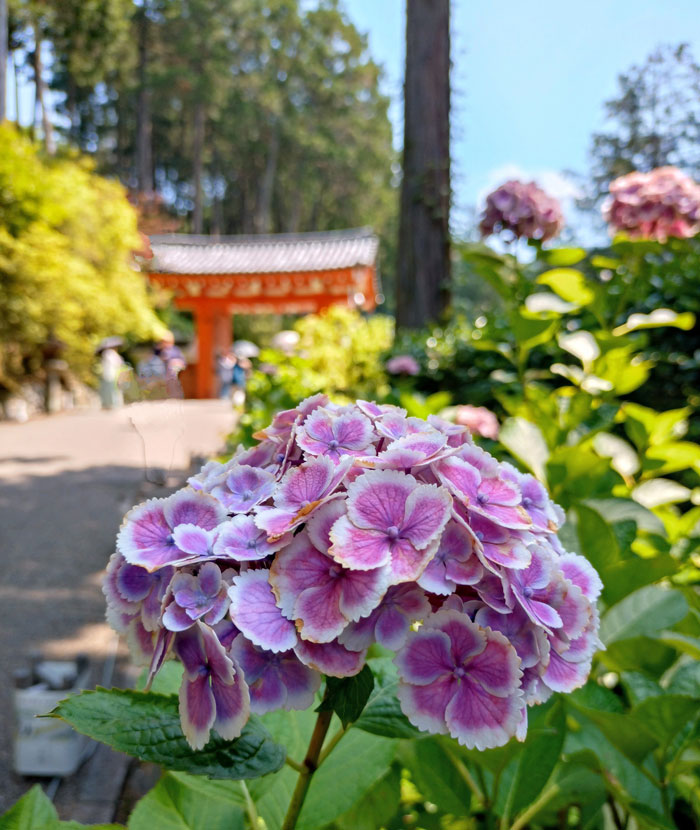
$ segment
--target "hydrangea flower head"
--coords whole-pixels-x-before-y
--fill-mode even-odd
[[[483,238],[492,234],[503,233],[513,239],[530,239],[546,241],[558,236],[564,225],[563,215],[558,201],[543,190],[534,182],[525,183],[518,180],[509,180],[488,195],[479,228]]]
[[[646,173],[634,172],[615,179],[610,186],[610,195],[603,204],[603,216],[613,233],[622,232],[633,238],[644,238],[665,242],[669,237],[688,238],[695,236],[700,230],[700,185],[673,166],[664,166]]]
[[[179,697],[182,731],[193,748],[205,747],[212,729],[228,740],[238,736],[251,713],[312,707],[326,677],[351,677],[362,671],[373,644],[395,651],[399,701],[406,716],[421,730],[449,734],[468,747],[488,748],[527,734],[527,707],[541,703],[553,692],[571,691],[585,682],[599,641],[596,602],[603,586],[585,557],[565,551],[556,536],[564,515],[537,480],[496,459],[475,443],[468,427],[431,416],[426,422],[394,406],[365,401],[340,407],[317,395],[278,415],[252,448],[240,449],[225,463],[211,462],[169,498],[147,501],[127,513],[103,584],[110,623],[123,633],[152,678],[167,659],[178,659],[185,668]]]

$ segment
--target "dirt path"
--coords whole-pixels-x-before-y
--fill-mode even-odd
[[[234,418],[231,408],[221,401],[161,401],[137,404],[118,411],[78,413],[41,418],[24,424],[0,424],[0,606],[3,620],[0,641],[0,814],[28,789],[31,783],[13,774],[11,764],[14,721],[12,709],[12,672],[24,666],[27,653],[35,649],[50,657],[71,658],[82,651],[92,658],[98,680],[101,664],[114,652],[115,640],[105,622],[100,582],[122,515],[140,495],[163,493],[163,486],[179,486],[193,456],[212,456],[222,449],[224,435],[233,428]],[[77,782],[69,782],[59,790],[58,805],[63,818],[83,818],[65,815]]]

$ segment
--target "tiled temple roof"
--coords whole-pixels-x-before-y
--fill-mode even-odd
[[[374,265],[377,256],[378,240],[369,227],[350,230],[289,234],[217,237],[182,234],[154,235],[149,238],[153,256],[148,266],[150,271],[173,274],[237,274],[284,273],[319,271]]]

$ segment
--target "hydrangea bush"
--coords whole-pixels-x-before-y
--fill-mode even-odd
[[[212,729],[227,740],[239,736],[251,713],[310,708],[324,679],[357,676],[374,643],[392,651],[400,680],[398,695],[404,714],[421,731],[448,734],[469,748],[486,749],[526,735],[528,707],[584,685],[599,641],[596,602],[602,584],[586,558],[565,551],[556,535],[564,516],[535,478],[497,460],[473,443],[468,429],[431,416],[424,422],[395,407],[362,401],[346,406],[331,405],[323,394],[277,415],[252,449],[241,449],[226,463],[210,462],[177,493],[139,505],[126,514],[104,584],[110,623],[126,636],[152,679],[167,658],[177,659],[185,667],[178,702],[183,733],[194,750],[206,746]]]
[[[558,201],[543,190],[534,182],[525,183],[518,180],[509,180],[488,195],[479,227],[482,237],[504,232],[515,239],[527,239],[547,241],[559,235],[564,225],[563,215]]]

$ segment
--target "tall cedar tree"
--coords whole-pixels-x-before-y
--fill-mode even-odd
[[[445,309],[449,295],[450,265],[449,222],[450,198],[450,146],[449,137],[450,85],[450,63],[449,0],[408,0],[406,24],[406,69],[404,90],[405,110],[404,143],[397,281],[397,322],[400,327],[418,328],[439,318]]]

